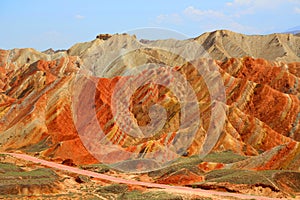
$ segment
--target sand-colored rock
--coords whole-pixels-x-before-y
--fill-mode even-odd
[[[176,40],[172,39],[147,41],[139,40],[134,36],[126,34],[119,34],[111,35],[101,34],[96,37],[105,39],[98,39],[88,42],[75,44],[67,51],[70,56],[79,56],[83,62],[83,68],[98,76],[105,77],[112,77],[124,74],[126,71],[131,70],[133,66],[140,66],[148,63],[159,63],[171,66],[182,65],[187,61],[191,61],[200,57],[210,58],[223,61],[232,58],[241,58],[250,56],[256,58],[262,58],[269,61],[286,62],[300,62],[300,52],[298,47],[300,44],[300,38],[291,34],[250,35],[245,35],[225,30],[221,30],[212,32],[205,33],[195,38],[183,40]]]
[[[228,58],[240,58],[248,56],[251,56],[255,58],[263,58],[267,60],[276,61],[280,61],[291,62],[300,61],[299,58],[300,52],[299,48],[300,42],[300,38],[292,34],[283,34],[257,35],[247,35],[241,34],[226,30],[217,30],[217,31],[205,33],[194,39],[204,46],[205,50],[209,53],[212,58],[219,60],[224,60]]]

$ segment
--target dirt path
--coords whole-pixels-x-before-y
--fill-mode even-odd
[[[233,197],[241,199],[250,199],[267,200],[271,200],[275,198],[269,198],[261,196],[246,195],[242,194],[232,193],[220,192],[216,191],[199,189],[195,189],[188,187],[178,186],[174,186],[162,184],[143,182],[132,180],[128,180],[111,176],[85,170],[56,163],[44,160],[31,156],[23,154],[9,153],[2,153],[3,154],[11,155],[11,156],[28,161],[29,161],[53,168],[66,171],[71,172],[78,174],[89,176],[118,183],[121,183],[131,185],[136,185],[154,188],[168,189],[166,190],[177,193],[190,194],[199,195],[205,197],[212,197],[216,198],[216,194],[219,198],[224,197]]]

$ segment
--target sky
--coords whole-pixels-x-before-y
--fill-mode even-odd
[[[124,1],[110,0],[103,1],[97,0],[47,0],[43,1],[35,0],[0,0],[0,23],[1,27],[0,36],[0,48],[6,49],[30,47],[41,51],[49,48],[58,49],[67,49],[76,43],[93,40],[97,34],[104,33],[120,33],[129,32],[132,30],[153,27],[179,32],[189,37],[195,37],[200,35],[205,32],[221,29],[225,29],[246,34],[268,34],[276,32],[283,32],[300,25],[300,0],[183,0],[128,0]]]

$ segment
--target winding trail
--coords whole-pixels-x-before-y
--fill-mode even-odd
[[[2,152],[0,153],[12,156],[16,158],[37,163],[49,167],[74,173],[93,177],[118,183],[121,183],[131,185],[135,185],[153,188],[167,189],[168,191],[185,194],[190,194],[197,195],[205,197],[215,197],[213,198],[220,197],[218,198],[225,197],[233,197],[241,199],[248,199],[267,200],[271,200],[275,198],[271,198],[260,196],[249,195],[234,193],[230,193],[199,189],[195,189],[188,187],[178,186],[174,186],[154,183],[144,182],[133,180],[128,180],[111,176],[90,171],[64,165],[53,162],[48,161],[24,154],[10,153]]]

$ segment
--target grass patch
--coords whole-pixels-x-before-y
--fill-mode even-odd
[[[170,163],[166,164],[166,167],[153,171],[149,172],[148,175],[152,177],[159,177],[168,174],[170,174],[185,168],[197,174],[202,174],[197,165],[204,161],[197,155],[194,155],[190,157],[182,157],[175,160]]]
[[[206,156],[207,157],[201,158],[197,155],[195,155],[188,157],[182,157],[175,160],[170,163],[166,163],[166,167],[147,173],[152,177],[159,177],[166,174],[170,174],[184,168],[189,170],[197,174],[202,175],[203,173],[199,169],[197,165],[204,161],[209,162],[226,163],[224,164],[236,162],[246,159],[247,157],[236,154],[234,152],[230,151],[223,151],[225,152],[221,152],[211,153]]]
[[[23,171],[21,168],[11,163],[0,163],[0,170],[6,173],[9,172],[19,172]]]
[[[287,195],[288,194],[292,196],[296,196],[300,191],[300,173],[296,171],[284,170],[274,170],[256,171],[233,169],[222,169],[209,172],[205,176],[205,182],[201,183],[195,183],[190,185],[191,187],[196,188],[203,188],[205,189],[209,187],[214,185],[218,188],[217,183],[225,183],[227,182],[233,184],[242,184],[255,186],[268,187],[274,192],[284,191]]]
[[[247,159],[247,157],[239,155],[231,151],[226,151],[222,152],[216,152],[208,154],[207,156],[203,158],[203,161],[208,162],[224,163],[225,164],[237,162]]]
[[[108,166],[104,164],[91,164],[89,165],[81,165],[80,167],[81,169],[88,170],[99,173],[103,173],[108,172],[111,168]]]
[[[153,191],[149,192],[142,192],[135,190],[133,191],[124,193],[124,194],[118,196],[117,200],[126,200],[139,199],[156,200],[182,200],[183,198],[182,196],[169,193],[161,191],[156,191],[158,192]]]
[[[50,169],[46,168],[40,168],[42,169],[38,169],[30,171],[17,171],[12,170],[5,172],[7,173],[0,174],[0,181],[2,186],[5,185],[24,185],[43,184],[48,184],[58,180],[58,176],[55,173],[55,172]]]
[[[40,152],[44,150],[49,148],[50,144],[47,138],[44,139],[39,142],[35,144],[31,145],[30,146],[19,149],[20,150],[26,152]]]
[[[56,174],[51,169],[47,168],[41,168],[39,169],[38,169],[30,171],[11,171],[6,173],[6,175],[14,176],[27,177],[47,177],[56,176]]]
[[[128,190],[128,186],[124,184],[111,184],[113,185],[104,186],[96,190],[96,192],[103,193],[110,193],[117,194],[124,193]]]
[[[272,170],[266,171],[259,171],[261,172],[255,171],[246,170],[226,169],[220,169],[222,170],[217,170],[207,173],[206,177],[206,181],[211,182],[228,182],[234,184],[247,184],[252,185],[259,184],[272,185],[273,181],[273,175],[279,171]]]
[[[58,180],[58,177],[56,173],[50,169],[46,168],[42,168],[30,171],[26,171],[22,170],[16,166],[9,164],[5,163],[5,164],[1,163],[3,168],[7,169],[9,165],[13,167],[9,169],[11,170],[6,170],[5,173],[0,173],[0,195],[4,195],[8,194],[13,195],[18,195],[22,189],[23,188],[31,188],[31,187],[40,189],[41,191],[46,188],[51,188],[52,186],[56,187],[55,184]]]

